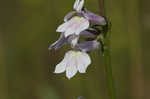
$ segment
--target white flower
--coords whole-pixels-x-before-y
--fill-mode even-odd
[[[68,21],[67,21],[59,26],[56,31],[59,32],[64,32],[65,37],[66,37],[73,34],[79,35],[80,33],[81,32],[87,29],[88,29],[89,25],[89,21],[86,19],[82,17],[76,16],[75,16],[72,18]]]
[[[89,65],[91,64],[91,60],[88,54],[84,52],[76,51],[71,51],[73,50],[69,51],[65,54],[64,58],[60,63],[56,65],[55,72],[56,73],[62,73],[66,71],[66,75],[68,79],[72,78],[78,71],[81,73],[86,73],[86,70],[88,66]]]
[[[76,0],[74,4],[74,7],[73,7],[76,11],[80,12],[82,9],[84,4],[84,0]]]

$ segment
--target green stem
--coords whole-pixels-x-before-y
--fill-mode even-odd
[[[111,62],[110,47],[110,32],[107,32],[105,39],[104,47],[104,51],[105,63],[106,66],[105,67],[107,77],[108,83],[109,93],[110,99],[115,99],[115,91],[113,83],[112,70]]]
[[[105,67],[108,84],[109,94],[110,99],[116,99],[115,95],[115,91],[113,83],[112,70],[111,59],[110,44],[111,30],[111,25],[109,21],[110,20],[105,19],[107,20],[107,25],[103,27],[104,36],[104,40],[103,44],[104,42],[103,48],[104,46],[103,51],[104,49],[105,64],[106,66]],[[105,13],[104,5],[105,7],[104,2],[104,0],[98,0],[99,2],[100,13],[101,12],[100,14],[106,18]]]

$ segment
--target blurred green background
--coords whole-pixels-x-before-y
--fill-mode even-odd
[[[0,0],[0,99],[76,99],[81,96],[84,97],[80,99],[108,99],[108,92],[107,85],[106,76],[104,72],[104,58],[102,54],[99,50],[92,52],[90,55],[92,59],[92,64],[89,66],[86,74],[78,74],[70,80],[66,78],[64,73],[57,75],[53,73],[56,64],[60,62],[64,55],[66,51],[65,47],[58,51],[48,51],[48,46],[58,39],[60,33],[55,32],[57,26],[63,22],[63,18],[68,12],[72,11],[72,6],[75,0]],[[111,50],[112,58],[113,74],[116,91],[117,99],[150,99],[149,92],[150,94],[150,43],[149,45],[150,39],[149,40],[150,32],[150,13],[149,0],[105,0],[106,13],[112,21],[112,27]],[[98,0],[85,0],[85,4],[88,9],[98,14],[99,13]]]

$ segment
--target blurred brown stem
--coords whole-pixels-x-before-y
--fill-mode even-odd
[[[104,11],[105,13],[104,8],[104,1],[102,0],[98,0],[99,2],[99,7],[101,16],[105,16],[105,14]]]

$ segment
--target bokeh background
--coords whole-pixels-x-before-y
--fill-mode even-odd
[[[75,0],[0,0],[0,99],[76,99],[82,96],[80,99],[108,99],[108,93],[106,77],[104,67],[104,58],[102,54],[98,49],[90,54],[92,58],[92,64],[89,66],[86,74],[78,74],[70,80],[66,78],[64,73],[57,75],[53,73],[56,64],[62,60],[67,48],[65,47],[58,51],[48,51],[48,46],[58,39],[60,33],[55,32],[57,26],[63,22],[63,18],[68,12],[72,11],[72,6]],[[116,91],[117,99],[150,99],[150,53],[150,13],[149,0],[105,0],[105,7],[106,13],[112,22],[111,52],[112,56],[112,60],[113,74]],[[88,9],[98,14],[99,13],[98,0],[86,0],[85,4]]]

